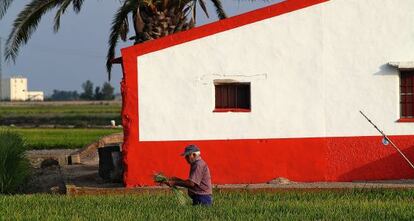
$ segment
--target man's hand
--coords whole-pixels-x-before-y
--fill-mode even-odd
[[[175,177],[171,177],[167,179],[169,180],[165,182],[164,182],[167,186],[172,187],[178,185],[178,184],[183,182],[185,180],[180,179],[182,178]]]
[[[191,188],[195,186],[196,184],[190,180],[184,180],[180,178],[176,177],[172,177],[168,178],[168,181],[164,182],[164,184],[170,187],[177,186],[185,187],[187,188]]]
[[[170,187],[176,186],[178,182],[179,183],[181,180],[182,182],[182,179],[175,177],[169,177],[167,181],[166,181],[162,183]]]
[[[168,180],[170,181],[166,181],[165,184],[170,187],[172,187],[176,185],[176,181],[172,180]]]

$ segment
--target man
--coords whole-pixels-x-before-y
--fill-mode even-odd
[[[180,155],[184,156],[187,162],[190,166],[189,178],[185,180],[176,177],[172,177],[166,184],[170,186],[179,186],[184,187],[188,189],[188,195],[193,199],[193,205],[204,205],[208,206],[212,205],[212,189],[210,172],[208,167],[205,161],[200,157],[201,153],[199,148],[195,145],[188,145],[184,151],[185,152]]]

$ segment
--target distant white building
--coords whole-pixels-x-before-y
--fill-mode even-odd
[[[44,99],[44,92],[42,91],[28,91],[27,94],[27,101],[43,101]]]
[[[18,76],[13,76],[15,77],[6,78],[1,80],[1,100],[20,101],[43,101],[44,99],[44,93],[41,91],[28,91],[28,82],[27,78],[22,77]]]

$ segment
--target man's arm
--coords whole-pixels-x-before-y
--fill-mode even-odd
[[[196,185],[195,184],[193,181],[186,179],[188,180],[184,180],[176,177],[172,177],[166,184],[169,186],[179,186],[188,188],[192,188]]]

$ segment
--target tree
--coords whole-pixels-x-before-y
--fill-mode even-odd
[[[93,83],[89,80],[88,80],[82,84],[83,93],[80,96],[81,99],[86,100],[93,100],[94,96],[93,89]]]
[[[206,0],[117,0],[122,4],[116,13],[113,20],[108,44],[107,61],[107,68],[109,80],[112,67],[112,61],[115,56],[115,49],[120,38],[125,42],[128,38],[130,20],[132,20],[133,27],[135,35],[130,38],[136,44],[146,41],[158,38],[174,33],[193,28],[196,22],[196,7],[198,3],[207,16]],[[41,19],[45,13],[53,9],[57,9],[54,19],[54,32],[59,30],[61,17],[67,10],[71,4],[75,13],[79,13],[85,0],[31,0],[18,15],[14,22],[12,30],[6,42],[5,55],[6,60],[15,60],[22,45],[26,44],[37,27]],[[220,0],[210,0],[213,4],[220,19],[227,18]],[[11,4],[15,0],[0,0],[0,19],[2,18]]]
[[[106,82],[105,82],[102,87],[102,99],[105,100],[113,100],[115,97],[114,93],[114,89],[111,85],[110,83]]]
[[[114,93],[114,88],[107,82],[105,82],[102,87],[102,90],[100,86],[95,87],[94,99],[97,100],[112,100],[115,98]]]
[[[53,94],[51,95],[50,100],[57,101],[66,101],[79,100],[79,95],[77,91],[69,91],[53,90]]]
[[[102,96],[103,98],[101,90],[99,86],[98,85],[95,89],[94,98],[94,100],[102,100]]]

